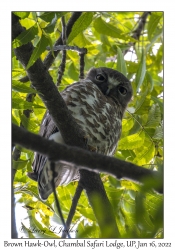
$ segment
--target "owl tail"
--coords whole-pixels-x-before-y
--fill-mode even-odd
[[[72,181],[78,180],[79,178],[79,173],[77,167],[72,164],[65,162],[60,161],[55,163],[54,176],[54,180],[55,188],[61,185],[66,185],[70,183]],[[50,168],[50,163],[47,161],[45,165],[41,171],[38,176],[38,187],[40,198],[43,200],[47,200],[48,196],[53,192],[52,185],[53,172],[52,171]]]

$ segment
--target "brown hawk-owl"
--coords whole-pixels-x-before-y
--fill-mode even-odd
[[[105,155],[113,155],[116,149],[119,138],[120,139],[122,118],[128,103],[131,99],[132,95],[132,88],[130,82],[124,75],[117,71],[106,67],[99,68],[91,68],[85,79],[74,83],[68,86],[61,94],[69,110],[76,121],[81,127],[85,135],[89,149]],[[37,181],[38,181],[38,186],[40,197],[45,201],[52,192],[50,166],[47,157],[37,153],[35,153],[35,157],[33,165],[33,173],[28,173],[29,177]],[[73,164],[66,162],[59,162],[55,164],[55,171],[58,175],[54,178],[55,186],[61,185],[65,185],[74,180],[78,179],[79,175],[77,168],[73,168]],[[55,125],[48,111],[46,112],[40,128],[40,135],[50,140],[54,140],[59,143],[64,143],[63,139],[59,130]]]

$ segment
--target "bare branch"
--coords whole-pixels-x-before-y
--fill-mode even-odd
[[[52,179],[51,183],[52,185],[52,189],[54,196],[55,201],[58,212],[60,216],[61,221],[64,227],[64,229],[67,233],[69,238],[71,238],[69,232],[67,228],[68,228],[65,222],[61,209],[58,198],[56,192],[54,180],[55,174],[55,164],[54,162],[50,162],[50,165],[52,173]]]
[[[82,54],[86,54],[87,53],[87,49],[85,48],[79,48],[78,46],[74,46],[62,45],[56,45],[58,46],[53,46],[52,50],[54,51],[67,50],[76,51]],[[46,47],[47,50],[51,50],[51,48],[50,47]]]
[[[143,12],[143,13],[138,22],[137,27],[133,32],[133,33],[132,37],[137,40],[139,41],[139,39],[143,30],[145,26],[146,20],[149,14],[150,16],[151,12]],[[129,46],[129,48],[124,51],[123,52],[124,56],[126,54],[128,54],[126,53],[130,51],[130,47],[134,46],[136,43],[137,42],[132,42],[128,44]]]
[[[138,22],[138,26],[137,27],[133,32],[133,33],[132,37],[138,40],[139,40],[140,37],[145,25],[147,17],[152,13],[150,12],[144,12],[140,18]]]
[[[82,12],[73,12],[73,13],[66,26],[66,37],[68,38],[71,32],[72,28],[74,24],[78,19],[81,16]],[[56,59],[53,57],[52,52],[49,52],[45,59],[43,63],[44,63],[44,65],[48,70],[54,61]],[[61,35],[60,37],[56,42],[54,45],[55,46],[59,45],[63,45]],[[59,50],[54,52],[54,56],[56,57],[60,51]]]
[[[79,199],[83,190],[83,188],[80,183],[79,181],[77,188],[75,192],[75,194],[73,198],[71,206],[68,217],[66,223],[67,228],[69,229],[74,215],[75,213],[78,202]],[[66,238],[67,234],[67,231],[63,231],[61,238]]]
[[[79,53],[80,59],[80,72],[79,79],[84,79],[84,73],[85,61],[84,60],[85,54],[88,52],[86,51],[82,53]]]
[[[57,86],[59,86],[61,82],[63,74],[64,74],[66,61],[66,50],[63,50],[62,53],[62,59],[61,63],[59,67],[58,73]],[[63,45],[66,45],[66,27],[64,15],[61,19],[62,27],[62,39]]]
[[[53,51],[62,50],[63,50],[63,52],[67,50],[70,50],[79,52],[80,60],[80,71],[79,80],[84,79],[84,68],[85,64],[84,59],[86,52],[87,54],[87,49],[85,48],[80,48],[77,46],[72,46],[62,45],[58,45],[60,46],[56,46],[52,48]],[[64,71],[65,65],[65,55],[67,55],[63,53],[63,56],[59,71],[60,76],[58,77],[61,78],[63,74],[62,72]],[[59,85],[60,81],[60,79],[59,80],[57,85]],[[51,47],[47,47],[48,51],[50,48]]]
[[[134,181],[144,183],[145,178],[149,177],[151,181],[151,178],[155,183],[155,187],[158,192],[162,192],[162,187],[156,187],[156,183],[160,184],[160,175],[158,172],[143,168],[129,162],[126,162],[116,158],[107,156],[81,149],[82,148],[73,147],[59,144],[53,141],[48,140],[37,135],[31,133],[23,129],[13,125],[12,130],[13,134],[12,135],[12,139],[13,143],[16,143],[22,146],[40,153],[47,156],[51,161],[55,161],[62,160],[73,163],[81,169],[85,169],[90,170],[94,172],[104,172],[112,175],[119,179],[123,178],[130,179]]]

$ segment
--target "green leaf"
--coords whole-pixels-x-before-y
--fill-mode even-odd
[[[25,168],[28,162],[28,160],[22,160],[14,161],[13,159],[13,168],[18,170],[21,169]]]
[[[22,170],[18,170],[15,175],[14,182],[19,182],[20,184],[24,183],[25,186],[28,180],[28,177],[27,176],[23,174]]]
[[[91,43],[84,34],[83,32],[80,32],[74,39],[75,46],[76,45],[79,47],[88,47],[86,46],[91,45]],[[89,48],[88,51],[89,53]]]
[[[67,43],[69,44],[79,33],[83,31],[89,26],[92,21],[93,17],[93,12],[86,12],[82,15],[81,15],[75,23],[68,38],[68,39]]]
[[[20,81],[12,80],[12,89],[17,92],[26,93],[36,93],[38,92],[29,86],[30,82],[29,84],[18,82]]]
[[[38,31],[38,27],[37,29],[36,25],[35,25],[30,28],[22,32],[13,42],[13,48],[15,48],[27,43],[34,39],[35,35],[37,35]]]
[[[92,220],[90,221],[95,221],[96,220],[93,212],[92,208],[87,208],[89,207],[85,208],[78,208],[78,211],[84,216],[88,219]]]
[[[118,183],[118,180],[112,176],[110,176],[109,174],[108,179],[110,183],[113,187],[117,187]]]
[[[148,90],[146,90],[143,94],[142,92],[142,96],[141,94],[137,99],[137,101],[135,107],[135,113],[143,106],[146,99],[147,97],[148,99],[147,93],[148,95]]]
[[[55,25],[58,19],[56,13],[54,17],[51,21],[44,29],[46,33],[52,33],[54,31]]]
[[[145,134],[142,130],[140,133],[135,134],[127,136],[123,138],[119,141],[118,148],[120,150],[134,149],[142,146],[144,142]]]
[[[21,121],[19,117],[19,111],[17,110],[12,110],[12,123],[17,124],[15,125],[20,126],[20,121]]]
[[[155,127],[159,125],[161,121],[161,115],[160,108],[158,104],[153,104],[150,109],[148,115],[148,119],[146,125],[145,123],[145,127]]]
[[[134,123],[133,119],[131,118],[129,119],[123,119],[122,122],[122,132],[127,132],[128,131],[133,127]]]
[[[100,67],[106,67],[106,62],[99,59],[97,65],[95,66]]]
[[[152,36],[156,29],[159,22],[162,17],[163,16],[157,15],[156,15],[152,13],[150,19],[148,23],[148,39],[151,41]]]
[[[27,130],[32,132],[35,133],[39,132],[38,129],[39,131],[39,127],[38,123],[37,123],[33,120],[30,118],[30,119],[25,116],[26,115],[21,115],[20,118],[21,116],[21,121],[23,125]]]
[[[120,48],[121,47],[117,47],[117,55],[118,53],[117,62],[117,70],[123,74],[123,75],[127,76],[127,70],[123,54]]]
[[[150,142],[149,145],[147,142],[147,145],[141,145],[143,146],[139,149],[137,150],[136,148],[135,154],[136,152],[136,157],[133,162],[134,163],[140,166],[145,165],[143,164],[148,164],[152,159],[154,157],[155,151],[155,147],[154,143]]]
[[[142,118],[145,113],[145,115],[148,114],[148,111],[152,102],[151,103],[150,96],[151,95],[147,95],[146,97],[141,94],[139,98],[138,96],[138,102],[137,102],[139,106],[138,107],[138,108],[135,112],[135,114],[140,115],[140,119],[142,115]],[[143,121],[141,119],[141,125]]]
[[[21,222],[22,226],[20,229],[21,230],[22,230],[23,235],[24,233],[25,238],[35,238],[30,229],[28,228]]]
[[[139,64],[139,67],[136,74],[136,80],[135,80],[137,88],[136,90],[138,91],[142,84],[145,76],[146,70],[146,63],[144,50],[143,48],[142,53],[141,60]]]
[[[163,113],[164,105],[163,104],[163,100],[153,96],[151,96],[151,98],[154,102],[158,104],[160,108],[162,113]]]
[[[32,18],[36,21],[37,21],[37,13],[34,11],[32,11],[31,14],[32,14]]]
[[[77,81],[79,77],[79,75],[76,68],[74,63],[71,63],[68,70],[68,74],[71,79],[75,81]]]
[[[43,31],[43,35],[48,39],[48,44],[50,45],[51,51],[53,48],[53,44],[50,34],[45,32],[44,28],[42,31]],[[52,52],[53,57],[54,55],[52,50]]]
[[[48,22],[52,22],[56,15],[57,19],[58,19],[66,14],[68,12],[45,12],[43,13],[39,16],[39,17],[45,21]]]
[[[30,222],[32,223],[32,228],[36,228],[35,232],[34,230],[34,235],[38,236],[42,238],[60,238],[59,236],[54,233],[48,228],[42,225],[36,217],[37,213],[34,208],[33,210],[29,210],[29,212],[28,212],[30,216],[31,220]]]
[[[154,84],[151,74],[147,71],[146,73],[146,77],[148,85],[150,88],[150,92],[153,90]]]
[[[155,43],[161,36],[162,38],[163,30],[162,28],[158,30],[151,40],[151,42],[147,45],[146,46],[146,52],[150,51],[149,50]]]
[[[29,16],[30,12],[13,12],[14,14],[23,19]]]
[[[133,191],[137,191],[135,192],[140,191],[140,185],[137,183],[131,182],[133,181],[126,180],[122,180],[121,182],[121,186],[126,188],[128,190]],[[132,195],[132,199],[134,199],[135,197],[136,196],[130,192],[127,193],[131,196],[131,193]],[[134,195],[134,198],[133,197]]]
[[[26,69],[30,68],[34,63],[40,56],[45,50],[47,45],[49,44],[49,42],[48,37],[47,39],[45,35],[42,35],[41,38],[36,47],[33,51],[28,63]]]
[[[40,105],[34,104],[35,103],[25,101],[17,92],[13,93],[12,91],[12,108],[15,109],[29,109],[38,108],[45,109],[45,107]]]
[[[40,15],[38,17],[42,19],[47,22],[51,22],[55,16],[55,12],[45,12]]]
[[[17,171],[17,174],[15,176],[15,182],[20,182],[21,185],[21,182],[24,182],[24,185],[22,185],[19,187],[15,188],[15,193],[19,193],[20,192],[24,194],[25,195],[31,196],[32,198],[34,197],[38,200],[35,207],[37,208],[38,207],[42,209],[45,213],[46,215],[51,214],[53,214],[54,211],[51,204],[50,204],[48,200],[46,201],[41,200],[38,194],[38,190],[37,186],[31,185],[31,181],[32,182],[36,185],[36,182],[31,180],[30,178],[25,175],[23,175],[23,179],[26,179],[23,181],[21,177],[21,172],[23,171]],[[30,182],[27,182],[28,181]]]
[[[158,140],[163,139],[163,128],[161,127],[156,127],[155,134],[154,132],[153,139],[157,139]]]
[[[85,220],[82,220],[78,225],[77,229],[76,238],[90,238],[88,239],[95,238],[99,238],[99,229],[95,223],[93,223],[90,227],[86,222],[85,224]]]
[[[136,197],[136,221],[138,224],[139,222],[141,226],[140,235],[141,238],[143,231],[145,231],[145,235],[146,237],[146,233],[153,227],[153,225],[150,220],[148,216],[148,213],[146,213],[144,203],[145,196],[143,195],[145,194],[139,193],[138,194]],[[148,235],[147,236],[148,238]]]
[[[94,27],[97,32],[104,35],[116,38],[126,40],[124,39],[128,40],[132,40],[131,37],[128,36],[122,33],[124,32],[114,26],[106,22],[100,17],[98,17],[94,22]]]

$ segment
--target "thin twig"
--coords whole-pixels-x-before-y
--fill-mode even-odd
[[[146,23],[146,20],[149,14],[150,16],[151,12],[144,12],[140,18],[139,19],[137,28],[133,31],[133,33],[132,37],[136,39],[137,40],[139,40],[140,37]]]
[[[132,38],[136,39],[138,41],[145,26],[146,20],[149,14],[150,16],[151,12],[143,12],[142,16],[140,17],[138,22],[137,24],[137,28],[133,30],[133,31],[132,34],[133,32]],[[136,42],[130,42],[129,44],[128,42],[129,48],[123,51],[124,56],[125,55],[130,51],[130,47],[135,46]]]
[[[87,49],[85,48],[80,48],[77,46],[57,45],[59,46],[54,46],[52,49],[53,51],[62,50],[63,50],[63,52],[67,50],[75,51],[79,53],[80,59],[80,71],[79,80],[84,79],[84,69],[85,65],[84,58],[86,53],[87,55]],[[59,78],[62,78],[63,73],[61,72],[64,72],[65,66],[65,61],[66,59],[63,53],[63,56],[61,64],[59,70]],[[47,50],[50,50],[51,49],[50,47],[46,47]],[[60,82],[59,83],[60,85]]]
[[[55,177],[57,173],[55,171],[55,163],[51,161],[50,164],[50,168],[52,172],[52,179],[51,183],[52,185],[52,189],[54,196],[55,201],[58,212],[60,216],[61,221],[64,227],[64,231],[66,231],[69,238],[71,238],[70,233],[69,235],[69,231],[65,222],[61,209],[57,195],[54,181],[54,177]]]
[[[84,79],[84,71],[85,63],[84,59],[86,52],[82,53],[79,53],[80,59],[80,73],[79,77],[80,81],[82,79]]]
[[[66,38],[68,38],[72,30],[72,28],[77,20],[78,20],[82,13],[83,12],[73,12],[72,15],[69,20],[66,26]],[[44,60],[43,64],[48,70],[54,61],[56,57],[60,51],[59,50],[54,52],[54,56],[53,57],[52,51],[48,53],[48,54]],[[60,35],[60,38],[55,42],[54,46],[61,45],[62,45],[62,38]]]
[[[61,82],[62,78],[64,74],[66,62],[66,50],[63,50],[62,53],[62,58],[61,63],[59,67],[58,73],[57,86],[59,86]],[[66,45],[66,27],[64,15],[61,19],[62,27],[62,32],[61,37],[62,35],[62,41],[63,45]]]
[[[62,45],[56,45],[58,46],[53,46],[52,50],[54,51],[67,50],[76,51],[77,52],[86,54],[87,53],[87,49],[85,48],[79,48],[78,46],[74,46]],[[47,50],[51,50],[51,49],[48,45],[46,48]]]
[[[66,223],[67,228],[69,229],[74,215],[75,213],[78,202],[79,199],[83,190],[83,188],[80,183],[81,182],[79,182],[73,198],[71,206],[68,217]],[[61,238],[66,238],[67,234],[67,233],[65,230],[62,234]]]

